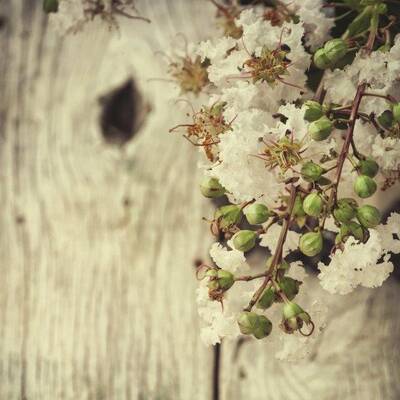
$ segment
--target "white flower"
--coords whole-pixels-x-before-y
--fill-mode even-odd
[[[380,233],[382,246],[385,251],[389,251],[396,254],[400,253],[400,214],[392,212],[388,218],[385,224],[377,225],[376,230]]]
[[[220,342],[223,337],[227,337],[234,338],[241,334],[237,325],[235,316],[231,309],[229,300],[224,300],[224,308],[219,302],[210,300],[208,296],[207,280],[202,280],[197,291],[198,312],[204,323],[204,325],[201,330],[201,338],[206,345],[213,345]]]
[[[236,42],[233,38],[229,37],[224,37],[220,38],[203,41],[198,44],[196,52],[201,58],[203,62],[207,58],[212,63],[219,61],[225,58],[228,50],[234,48],[236,44]]]
[[[210,255],[213,260],[218,266],[218,267],[228,271],[234,274],[240,272],[238,273],[243,273],[249,271],[249,267],[247,263],[243,252],[234,249],[230,250],[224,247],[219,243],[216,242],[211,246],[210,251]]]
[[[322,8],[325,3],[321,0],[282,0],[287,5],[289,9],[296,13],[299,17],[303,25],[305,32],[306,44],[313,50],[314,50],[330,39],[330,31],[334,24],[334,19],[328,17]]]
[[[212,168],[212,175],[218,178],[220,182],[231,194],[233,198],[239,203],[263,196],[263,200],[271,204],[275,199],[278,194],[278,190],[271,191],[271,186],[278,187],[282,185],[278,183],[276,172],[266,169],[262,160],[256,157],[259,152],[259,139],[263,137],[268,124],[272,125],[272,116],[258,109],[254,109],[249,111],[238,114],[232,125],[232,131],[220,136],[219,151],[219,161]]]
[[[260,237],[261,238],[260,245],[269,248],[272,254],[275,252],[278,242],[280,234],[282,227],[276,224],[275,224],[270,227],[265,234],[261,234]],[[287,255],[289,252],[295,250],[298,246],[299,236],[296,232],[288,230],[287,236],[283,250],[283,256]]]
[[[327,100],[341,104],[347,103],[349,99],[353,99],[357,89],[357,85],[362,82],[368,82],[370,92],[383,95],[395,95],[399,88],[400,64],[400,35],[395,38],[394,45],[389,52],[375,51],[368,55],[362,49],[358,52],[352,64],[346,66],[343,70],[337,69],[333,71],[327,71],[325,76],[324,85],[327,90]],[[373,112],[378,115],[389,107],[387,102],[380,98],[369,96],[363,98],[361,103],[360,110],[369,113]]]
[[[203,279],[200,283],[197,293],[198,312],[203,321],[204,325],[201,331],[201,338],[206,345],[212,345],[219,342],[223,338],[233,339],[240,334],[236,319],[243,306],[248,303],[255,289],[251,291],[253,285],[249,285],[245,282],[237,282],[224,294],[223,307],[218,301],[214,301],[209,298],[207,284],[207,279]],[[235,250],[229,250],[218,243],[214,243],[210,250],[210,255],[219,268],[225,269],[236,275],[240,275],[248,272],[250,268],[242,252]]]
[[[306,79],[305,72],[310,64],[310,56],[305,50],[302,43],[304,30],[300,24],[284,23],[282,27],[272,26],[269,21],[264,21],[256,11],[250,9],[242,11],[237,22],[243,29],[243,37],[236,41],[231,38],[225,38],[203,42],[199,44],[198,52],[203,58],[208,57],[212,62],[208,69],[209,79],[221,92],[222,96],[227,98],[235,96],[252,98],[251,104],[235,101],[242,106],[236,110],[241,111],[246,104],[249,108],[257,106],[266,111],[275,111],[282,99],[287,101],[296,100],[300,95],[300,89],[291,86],[305,87]],[[252,83],[250,77],[246,74],[247,68],[244,63],[254,56],[260,56],[262,48],[266,48],[271,51],[280,50],[281,43],[287,45],[290,50],[287,57],[291,62],[287,68],[288,75],[282,76],[275,80],[275,85],[270,85],[265,82]],[[231,50],[228,56],[226,50]],[[246,94],[247,90],[251,94]]]
[[[331,258],[329,265],[325,265],[321,262],[317,265],[321,272],[318,276],[321,282],[322,287],[331,293],[346,294],[351,292],[355,288],[360,285],[366,287],[376,287],[381,286],[393,270],[393,264],[387,259],[390,257],[387,253],[388,249],[385,249],[381,234],[377,230],[371,229],[369,240],[365,243],[358,243],[355,238],[351,237],[345,242],[343,251],[338,250]]]

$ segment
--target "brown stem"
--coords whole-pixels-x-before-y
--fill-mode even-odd
[[[390,102],[391,103],[397,103],[397,101],[393,96],[389,95],[383,95],[372,93],[364,93],[363,96],[368,96],[381,98],[386,100]]]
[[[338,158],[337,167],[334,184],[332,187],[328,201],[328,202],[321,225],[321,229],[323,228],[327,217],[328,213],[336,200],[338,187],[340,180],[344,164],[348,154],[350,145],[352,144],[355,125],[356,121],[358,117],[358,111],[362,97],[366,88],[366,83],[363,83],[358,86],[356,94],[354,99],[349,121],[349,125],[347,131],[345,140]]]
[[[294,206],[297,192],[296,187],[291,183],[290,190],[290,195],[289,202],[286,215],[283,221],[283,224],[273,258],[271,264],[269,268],[266,272],[264,281],[254,294],[248,305],[243,311],[251,311],[252,307],[255,305],[270,281],[274,271],[277,265],[278,265],[282,258],[283,245],[284,245],[289,227]]]
[[[249,275],[237,277],[235,277],[235,281],[249,281],[263,277],[265,277],[267,274],[267,272],[264,272],[259,274],[253,275]]]

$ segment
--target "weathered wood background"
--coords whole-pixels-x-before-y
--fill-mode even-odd
[[[199,196],[197,186],[196,153],[181,137],[167,134],[167,128],[172,125],[175,111],[168,99],[168,84],[149,82],[148,78],[162,76],[162,69],[154,51],[166,48],[175,32],[182,31],[190,38],[200,38],[210,23],[207,19],[209,5],[202,1],[172,0],[151,0],[138,2],[139,11],[153,21],[151,26],[139,21],[125,21],[119,34],[111,33],[101,24],[92,24],[76,35],[61,38],[49,27],[38,0],[0,0],[0,7],[0,176],[1,182],[0,233],[0,400],[132,400],[212,400],[213,351],[203,346],[199,339],[199,323],[195,303],[194,259],[206,256],[210,238],[200,217],[211,214],[211,205]],[[400,399],[399,312],[400,293],[398,283],[392,279],[379,290],[359,290],[351,296],[336,298],[336,312],[312,357],[300,366],[277,362],[261,342],[246,343],[234,359],[235,344],[224,344],[221,362],[221,400],[291,399],[392,400]],[[143,127],[127,146],[124,153],[103,141],[100,131],[98,98],[134,76],[152,109]]]

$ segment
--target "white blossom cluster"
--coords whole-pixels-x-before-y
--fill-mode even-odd
[[[327,72],[326,77],[325,85],[327,92],[328,99],[337,103],[341,103],[354,97],[358,82],[364,81],[368,83],[371,92],[384,95],[395,95],[400,90],[400,35],[394,39],[394,44],[388,52],[376,51],[368,55],[363,51],[357,52],[355,59],[351,64],[341,69],[336,69]],[[361,106],[361,110],[368,113],[373,112],[378,114],[384,111],[387,105],[382,99],[375,97],[366,97]]]
[[[328,159],[327,166],[332,166],[343,146],[346,132],[335,126],[329,139],[321,141],[312,140],[310,136],[310,123],[305,116],[307,109],[305,102],[315,95],[307,86],[307,73],[312,62],[312,53],[329,39],[334,20],[324,11],[322,0],[291,1],[284,0],[285,9],[296,14],[298,20],[285,20],[277,26],[264,18],[261,8],[244,8],[234,23],[243,30],[239,39],[228,36],[216,37],[202,42],[191,48],[192,57],[199,56],[206,66],[209,82],[206,96],[199,98],[211,111],[215,104],[223,104],[222,115],[228,129],[211,144],[213,157],[204,157],[199,164],[205,175],[218,180],[232,204],[241,204],[255,200],[273,209],[281,205],[288,180],[297,176],[297,184],[308,184],[300,174],[301,165],[292,165],[286,169],[284,161],[278,168],[262,152],[265,146],[273,149],[275,144],[287,139],[292,153],[302,159],[319,163],[324,157]],[[352,236],[333,248],[328,265],[322,262],[318,264],[320,285],[330,293],[347,294],[359,286],[371,288],[381,286],[394,269],[390,254],[400,252],[400,214],[392,213],[386,222],[368,230],[368,238],[363,240]],[[353,101],[360,83],[366,83],[369,91],[381,97],[364,96],[359,107],[359,113],[377,116],[389,108],[383,96],[399,96],[400,56],[400,37],[396,37],[389,51],[373,51],[369,54],[361,47],[356,54],[353,62],[342,68],[327,69],[324,74],[325,102],[345,108]],[[261,280],[237,281],[223,296],[223,304],[210,298],[208,280],[200,280],[197,298],[200,315],[204,323],[201,333],[203,341],[210,345],[220,342],[222,338],[233,339],[242,334],[236,320],[260,285]],[[293,262],[287,275],[302,282],[299,294],[296,298],[313,317],[315,328],[313,336],[304,337],[297,332],[291,335],[278,335],[279,329],[274,329],[270,338],[275,345],[276,358],[293,360],[306,356],[312,351],[312,345],[326,324],[327,306],[313,296],[312,282],[316,280],[307,275],[301,262]],[[377,134],[377,127],[361,118],[356,123],[352,133],[359,152],[374,159],[379,165],[379,172],[374,179],[379,187],[383,187],[390,173],[399,169],[400,149],[400,136]],[[210,255],[216,266],[237,276],[258,273],[263,266],[251,265],[244,252],[236,249],[231,239],[226,246],[216,242],[211,248]],[[279,244],[281,225],[265,223],[258,243],[273,254]],[[255,79],[251,72],[255,58],[267,57],[272,58],[280,72],[270,77]],[[340,197],[354,197],[354,161],[344,163],[339,188]],[[286,256],[299,248],[300,231],[288,230],[281,257]],[[322,220],[327,231],[339,233],[339,225],[331,214]],[[275,324],[279,324],[279,309],[274,309],[266,314]],[[326,178],[335,180],[334,166],[325,174]],[[358,199],[359,205],[367,204],[365,199]]]

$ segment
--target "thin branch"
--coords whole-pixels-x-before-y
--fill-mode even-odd
[[[251,311],[252,307],[256,304],[265,289],[270,282],[271,278],[276,267],[280,262],[282,258],[283,245],[284,245],[289,227],[291,220],[293,210],[295,203],[296,195],[297,191],[295,186],[291,183],[290,190],[290,195],[289,202],[286,215],[284,219],[282,227],[276,248],[271,264],[266,273],[264,281],[254,294],[248,305],[244,310],[247,311]]]

